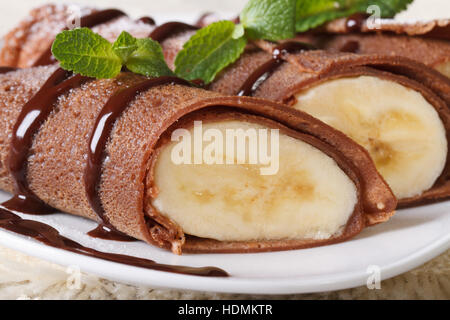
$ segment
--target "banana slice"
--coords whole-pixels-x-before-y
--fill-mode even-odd
[[[450,78],[450,61],[447,61],[436,65],[434,68],[446,76]]]
[[[294,107],[312,115],[346,134],[368,150],[378,169],[399,199],[415,196],[432,187],[444,168],[447,156],[447,142],[445,128],[436,111],[418,92],[391,81],[369,76],[339,79],[326,82],[296,95],[297,101]]]
[[[279,169],[275,175],[261,175],[262,164],[237,164],[237,160],[233,158],[234,164],[175,164],[172,156],[178,142],[170,142],[163,145],[156,161],[154,170],[156,187],[158,193],[151,203],[157,210],[177,223],[187,234],[224,241],[269,240],[290,239],[327,239],[334,235],[340,234],[353,212],[357,201],[357,189],[353,182],[341,169],[332,158],[311,145],[280,132],[278,141],[279,161]],[[268,129],[262,125],[240,120],[222,120],[217,122],[203,123],[203,131],[210,129],[218,130],[225,136],[228,130]],[[219,158],[225,163],[227,158],[224,145]],[[266,141],[272,141],[269,133]],[[203,150],[209,145],[204,143]],[[196,130],[192,127],[189,132]]]

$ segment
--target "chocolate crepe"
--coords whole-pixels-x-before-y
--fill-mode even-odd
[[[431,38],[446,40],[450,40],[450,19],[442,19],[427,21],[417,21],[413,23],[400,22],[392,19],[381,19],[372,21],[366,20],[364,15],[357,14],[352,17],[339,19],[330,22],[318,28],[318,32],[324,31],[328,33],[349,33],[357,31],[363,33],[372,33],[377,32],[399,34],[399,35],[420,36]],[[348,23],[349,19],[356,19],[361,21],[349,27]]]
[[[136,96],[116,121],[105,146],[106,158],[101,164],[101,177],[98,192],[104,212],[104,218],[116,229],[133,237],[175,252],[248,252],[302,248],[342,241],[358,233],[366,226],[385,221],[392,215],[396,205],[396,201],[389,188],[378,173],[366,151],[344,135],[306,114],[272,102],[248,97],[230,97],[188,86],[168,83],[149,87]],[[342,235],[323,240],[293,239],[269,241],[224,242],[185,235],[178,225],[160,213],[148,202],[154,192],[152,167],[160,147],[166,143],[164,136],[190,118],[204,119],[218,117],[237,119],[251,119],[276,128],[319,149],[332,158],[354,183],[358,191],[358,201]],[[123,73],[115,79],[103,80],[88,80],[69,91],[61,94],[49,116],[36,133],[27,160],[26,179],[33,194],[50,206],[66,212],[102,222],[88,200],[83,173],[86,168],[86,158],[89,146],[88,138],[107,101],[122,89],[132,87],[147,81],[156,81],[132,73]],[[49,66],[13,71],[0,75],[1,118],[0,127],[0,189],[15,193],[15,183],[9,167],[12,130],[24,104],[32,98],[55,71],[56,66]]]
[[[321,47],[327,50],[346,51],[351,51],[355,53],[372,54],[385,54],[395,56],[403,56],[418,61],[436,69],[448,77],[450,77],[450,73],[445,66],[450,63],[450,42],[441,40],[423,38],[397,35],[379,34],[372,35],[362,34],[350,34],[348,35],[341,35],[325,37],[320,37],[321,41],[320,43]]]
[[[431,67],[436,69],[448,77],[450,77],[450,20],[437,20],[424,22],[408,23],[403,23],[392,20],[383,19],[372,29],[365,19],[358,28],[350,30],[347,26],[347,19],[338,19],[316,29],[303,34],[298,35],[298,39],[312,43],[323,49],[328,50],[366,54],[380,54],[406,57],[423,63]]]
[[[448,107],[450,103],[450,80],[438,72],[422,64],[409,59],[396,56],[343,53],[314,50],[281,50],[276,58],[278,62],[274,64],[274,50],[278,45],[260,40],[255,44],[249,45],[245,52],[238,61],[220,73],[208,89],[230,95],[241,94],[264,98],[290,105],[296,104],[296,94],[330,80],[362,76],[370,76],[395,82],[420,93],[437,112],[449,137],[449,120]],[[175,55],[195,31],[188,27],[159,26],[155,32],[155,26],[122,16],[105,23],[97,25],[92,29],[112,41],[125,29],[138,38],[158,33],[157,40],[161,42],[168,65],[173,67]],[[61,22],[61,15],[45,15],[46,6],[32,12],[34,24],[23,23],[6,37],[6,42],[11,42],[22,48],[19,52],[12,50],[5,46],[0,56],[11,55],[20,57],[18,66],[34,65],[49,48],[39,43],[51,43],[55,30],[49,32],[45,26],[42,15],[49,19]],[[450,187],[447,181],[449,161],[432,188],[419,195],[400,199],[400,206],[416,205],[444,199],[450,197]],[[262,77],[255,77],[262,65],[267,63],[272,66],[263,70]],[[26,39],[19,39],[16,34],[30,34]],[[50,6],[51,10],[64,10],[63,8]],[[252,90],[242,90],[245,86]]]

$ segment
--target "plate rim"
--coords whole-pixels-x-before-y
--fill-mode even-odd
[[[76,265],[81,271],[114,281],[139,286],[148,286],[160,288],[222,293],[247,294],[271,294],[275,295],[311,293],[341,290],[366,285],[368,275],[365,271],[357,272],[349,272],[327,275],[310,276],[306,278],[299,276],[291,278],[253,278],[237,277],[221,278],[203,277],[171,273],[136,267],[86,256],[45,245],[33,239],[22,236],[6,230],[0,229],[0,245],[16,250],[39,259],[66,267]],[[381,280],[386,280],[415,268],[436,257],[450,248],[450,233],[437,239],[414,253],[390,264],[380,266]],[[127,280],[116,275],[124,272],[128,272]],[[102,273],[97,272],[101,269]]]

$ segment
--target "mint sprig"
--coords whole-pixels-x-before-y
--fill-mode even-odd
[[[52,52],[55,57],[60,63],[60,65],[63,69],[73,71],[82,75],[99,78],[111,78],[116,76],[120,71],[122,67],[122,61],[114,52],[111,43],[94,32],[87,28],[82,28],[69,31],[64,31],[58,34],[52,46]]]
[[[208,26],[200,30],[190,38],[190,40],[184,44],[183,48],[176,57],[175,64],[176,68],[175,73],[181,77],[190,80],[200,79],[209,84],[215,77],[218,72],[228,65],[237,60],[244,50],[247,42],[243,36],[243,32],[242,28],[236,27],[234,23],[230,21],[219,21]]]
[[[173,73],[166,64],[161,47],[158,43],[150,39],[137,39],[125,31],[121,33],[117,39],[113,44],[94,32],[87,28],[78,28],[73,30],[64,31],[57,35],[52,46],[52,53],[59,62],[62,68],[86,76],[97,78],[113,78],[119,74],[123,66],[135,73],[155,77],[173,75]]]
[[[293,37],[295,34],[295,19],[296,15],[295,8],[296,0],[250,0],[245,7],[240,15],[240,20],[246,31],[249,38],[254,39],[261,39],[275,41]]]
[[[380,8],[380,18],[392,18],[398,13],[406,9],[408,5],[415,0],[297,0],[296,15],[296,32],[303,32],[321,25],[327,22],[340,18],[347,17],[355,13],[366,13],[368,6],[375,5]]]
[[[242,53],[249,39],[262,39],[275,41],[295,36],[295,0],[250,0],[240,15],[240,24],[236,25],[229,21],[219,21],[199,30],[184,44],[183,48],[178,54],[175,61],[176,74],[189,80],[200,79],[206,84],[210,83],[220,71],[238,59]]]

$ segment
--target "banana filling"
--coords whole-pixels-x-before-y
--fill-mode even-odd
[[[224,143],[213,152],[216,163],[179,164],[178,154],[180,142],[190,135],[191,148],[192,152],[191,159],[194,163],[194,149],[203,150],[204,154],[211,151],[212,138],[200,148],[194,136],[196,128],[192,127],[185,132],[190,133],[177,141],[170,141],[162,146],[154,167],[154,182],[158,193],[151,203],[158,211],[178,224],[186,234],[224,241],[277,240],[284,239],[327,239],[342,232],[354,209],[357,202],[357,187],[332,158],[313,146],[279,131],[278,139],[273,139],[274,130],[259,124],[240,120],[221,120],[216,122],[204,122],[202,126],[204,141],[208,132],[215,132],[215,142],[221,134],[224,138]],[[230,144],[230,133],[245,132],[247,136],[245,146],[246,162],[238,164],[238,138],[234,139],[236,147],[226,149]],[[257,164],[251,164],[249,158],[256,153],[260,155],[266,153],[272,157],[271,161],[278,161],[277,170],[268,171],[260,170],[270,166],[269,162],[262,162],[260,157]],[[257,132],[258,148],[255,143],[253,132]],[[229,153],[233,148],[236,152],[234,158]],[[260,132],[268,132],[267,135],[259,135]],[[260,147],[267,142],[267,148]]]
[[[447,61],[436,65],[435,68],[437,70],[446,76],[450,78],[450,61]]]
[[[366,148],[372,157],[377,168],[389,184],[397,198],[401,199],[418,195],[432,187],[444,168],[447,156],[447,147],[446,130],[436,111],[431,104],[427,102],[421,94],[396,82],[368,76],[338,79],[326,82],[297,95],[297,102],[294,107],[310,114],[341,131]]]

